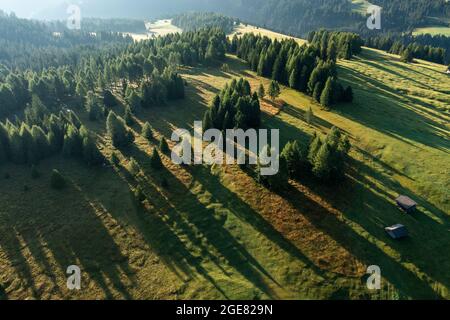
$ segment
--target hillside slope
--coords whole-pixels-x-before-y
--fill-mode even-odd
[[[449,298],[450,276],[447,271],[450,265],[447,245],[450,241],[449,229],[449,109],[450,82],[441,65],[422,62],[405,65],[396,56],[365,48],[359,58],[339,62],[339,77],[354,87],[355,97],[354,105],[340,105],[333,111],[326,111],[300,93],[283,87],[281,98],[287,104],[277,112],[270,112],[280,107],[265,100],[263,124],[267,127],[280,129],[283,144],[292,139],[308,140],[313,131],[328,132],[332,126],[337,126],[349,135],[354,146],[347,179],[340,186],[324,187],[312,181],[291,182],[289,189],[276,195],[255,182],[252,175],[238,167],[176,166],[164,155],[165,170],[156,173],[149,164],[149,155],[161,134],[169,139],[174,128],[188,128],[202,116],[215,93],[234,77],[245,76],[255,91],[261,82],[267,87],[269,82],[248,71],[244,63],[233,56],[228,57],[230,72],[224,73],[215,68],[183,68],[182,73],[188,83],[186,100],[140,112],[135,126],[136,147],[120,154],[121,164],[94,170],[76,162],[56,157],[42,162],[38,168],[42,175],[38,180],[31,179],[30,169],[11,165],[1,167],[0,210],[0,298],[43,298],[97,299],[102,298],[169,299],[181,298],[207,299],[257,299],[261,298],[346,299]],[[71,292],[66,289],[65,267],[72,264],[81,265],[83,273],[82,290]],[[365,289],[364,275],[367,265],[381,266],[383,281],[382,290],[374,292]],[[411,216],[404,215],[395,207],[394,199],[399,194],[407,194],[419,202],[419,211]],[[411,237],[400,243],[387,238],[383,227],[401,222],[409,228]],[[102,152],[109,157],[113,149],[102,125],[89,122],[86,114],[82,113],[81,120],[102,138]],[[58,168],[71,182],[66,190],[54,191],[49,188],[50,170]],[[155,142],[149,143],[138,134],[144,121],[149,121],[156,131]],[[146,201],[143,207],[136,207],[131,195],[138,183],[145,186]],[[135,158],[142,170],[137,176],[130,175],[127,168],[130,157]],[[305,113],[311,105],[315,115],[312,125],[305,123]],[[124,113],[121,105],[115,108],[118,114]]]

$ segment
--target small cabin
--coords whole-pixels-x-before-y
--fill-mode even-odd
[[[391,238],[395,239],[397,239],[395,240],[404,238],[408,236],[408,232],[407,228],[404,225],[398,224],[395,225],[390,227],[386,227],[385,230]]]
[[[398,207],[407,213],[411,213],[415,211],[417,206],[417,203],[407,196],[401,195],[396,200]]]

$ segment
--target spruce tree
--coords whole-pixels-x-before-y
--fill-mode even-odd
[[[279,85],[277,81],[272,80],[269,87],[268,92],[268,94],[272,100],[273,101],[279,96],[281,92],[280,89]]]
[[[309,107],[305,115],[305,119],[308,124],[311,125],[313,122],[314,116],[313,111],[311,107]]]
[[[164,154],[168,154],[170,153],[170,149],[168,144],[165,138],[163,137],[162,136],[160,140],[159,147],[160,151]]]
[[[329,108],[331,106],[333,99],[333,80],[330,76],[327,80],[325,87],[321,94],[320,101],[321,105],[325,107],[325,108]]]
[[[157,170],[161,169],[163,166],[163,164],[160,156],[156,148],[154,148],[150,159],[150,163],[151,167]]]
[[[135,123],[132,112],[129,106],[126,106],[125,109],[124,117],[125,123],[129,126],[135,125],[133,124]]]
[[[141,135],[149,141],[153,139],[153,132],[151,127],[149,123],[147,122],[143,125]]]
[[[320,102],[320,100],[322,92],[322,84],[321,82],[317,82],[314,87],[313,95],[312,96],[315,101]]]
[[[99,165],[103,163],[104,163],[104,158],[100,151],[99,150],[93,138],[89,135],[88,135],[83,138],[83,158],[85,162],[89,165]]]
[[[258,89],[258,97],[261,99],[263,99],[265,96],[266,95],[264,85],[261,83]]]
[[[124,120],[119,117],[111,110],[107,119],[107,131],[110,138],[111,138],[112,142],[115,147],[126,147],[134,141],[134,136],[126,127]]]
[[[332,169],[331,156],[332,154],[329,145],[325,142],[320,148],[317,153],[314,159],[312,172],[313,172],[315,176],[321,179],[325,180],[329,180],[330,178],[331,173]]]

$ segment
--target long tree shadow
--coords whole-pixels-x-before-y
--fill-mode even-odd
[[[34,192],[26,195],[27,200],[22,203],[23,208],[18,210],[14,218],[5,216],[1,225],[2,233],[0,240],[0,246],[5,252],[26,289],[31,289],[31,293],[34,298],[49,298],[42,295],[44,289],[36,287],[36,282],[39,275],[44,276],[52,295],[68,295],[65,279],[61,282],[61,277],[66,278],[66,269],[73,264],[81,267],[83,287],[89,280],[95,282],[103,291],[106,298],[132,298],[127,288],[134,283],[133,276],[133,271],[129,268],[127,260],[105,226],[104,216],[109,214],[99,204],[88,198],[72,179],[64,191],[49,190],[49,195],[43,200],[34,199]],[[44,212],[40,212],[30,206],[37,201],[46,201],[46,208],[51,208]],[[36,272],[36,266],[30,269],[29,258],[24,256],[24,249],[29,251],[40,271]],[[76,217],[61,213],[61,209],[70,212],[77,212]],[[48,251],[51,255],[51,260],[55,262],[59,270],[55,270],[55,265],[51,263]],[[78,298],[76,292],[73,297]]]
[[[317,274],[323,276],[326,274],[319,268],[294,245],[275,229],[273,225],[268,222],[257,212],[246,203],[236,194],[224,186],[221,182],[219,177],[215,175],[211,175],[210,171],[206,167],[202,167],[195,171],[197,172],[193,177],[200,182],[212,195],[216,200],[222,204],[236,216],[252,226],[283,250],[304,263],[309,267]]]
[[[446,131],[447,129],[441,124],[425,117],[401,104],[398,94],[391,88],[376,80],[370,78],[361,73],[355,71],[348,68],[344,68],[346,74],[344,79],[349,82],[357,89],[363,91],[367,91],[367,82],[371,85],[370,90],[375,91],[372,95],[381,102],[376,103],[376,112],[368,112],[367,108],[362,108],[358,101],[353,102],[359,104],[359,107],[345,108],[346,107],[339,108],[338,112],[348,118],[365,125],[373,129],[384,133],[396,138],[400,137],[415,141],[440,150],[445,151],[450,150],[450,142],[436,133],[436,128]],[[394,115],[389,118],[390,114]]]
[[[429,284],[418,278],[415,274],[408,270],[398,262],[391,258],[377,246],[367,240],[339,219],[320,204],[307,197],[296,189],[292,188],[285,193],[285,198],[293,205],[300,210],[305,217],[314,225],[328,234],[351,253],[367,265],[371,265],[375,264],[380,266],[382,270],[382,275],[391,283],[406,297],[417,299],[423,298],[427,299],[439,297],[432,289]],[[318,211],[322,211],[322,214],[317,214]],[[377,226],[381,228],[382,224]]]

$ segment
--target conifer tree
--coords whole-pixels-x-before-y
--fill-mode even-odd
[[[159,144],[159,147],[160,151],[164,154],[168,154],[170,153],[170,149],[168,144],[165,138],[163,137],[162,136]]]
[[[258,89],[258,97],[261,99],[263,99],[265,96],[266,95],[264,85],[261,83]]]
[[[163,166],[163,164],[160,156],[156,148],[154,148],[150,160],[151,167],[157,170],[161,169]]]
[[[268,92],[268,94],[272,100],[273,101],[279,96],[281,92],[280,89],[279,85],[277,81],[272,80],[269,87]]]
[[[329,108],[331,106],[333,99],[333,81],[331,77],[330,76],[327,80],[325,87],[321,94],[320,101],[321,105],[325,107],[325,108]]]
[[[134,136],[126,127],[124,120],[116,115],[113,111],[110,111],[107,120],[107,132],[111,139],[114,146],[117,147],[126,147],[134,141]]]
[[[317,82],[315,85],[313,93],[313,96],[312,96],[315,101],[320,102],[320,100],[322,92],[322,84],[321,82]]]
[[[135,125],[133,124],[135,123],[131,109],[129,106],[126,106],[125,109],[124,117],[125,123],[129,126]]]
[[[141,135],[149,141],[153,139],[153,132],[151,127],[149,123],[147,122],[143,125]]]
[[[305,119],[308,124],[311,125],[313,123],[314,115],[313,111],[311,107],[309,107],[305,115]]]

